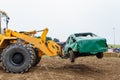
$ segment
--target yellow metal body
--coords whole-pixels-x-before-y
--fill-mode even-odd
[[[40,37],[41,38],[37,38],[31,35],[37,34],[36,33],[41,31],[34,31],[36,30],[33,31],[20,33],[9,29],[6,29],[4,34],[2,34],[4,35],[0,34],[0,48],[4,49],[5,48],[11,44],[16,43],[17,43],[17,40],[20,39],[25,43],[27,44],[31,44],[33,47],[38,49],[39,51],[39,57],[43,56],[41,55],[56,56],[61,54],[61,48],[58,44],[53,41],[50,40],[46,42],[46,36],[48,32],[48,28],[44,28],[46,29],[42,30],[43,32]]]
[[[28,44],[32,45],[33,48],[37,48],[39,52],[39,57],[43,56],[41,55],[56,56],[61,54],[61,48],[58,44],[53,41],[46,41],[46,36],[48,32],[48,28],[45,28],[44,30],[35,31],[37,30],[25,32],[18,32],[8,29],[7,28],[8,28],[6,24],[6,29],[4,30],[4,28],[1,28],[1,23],[4,21],[1,21],[1,20],[4,14],[5,20],[4,20],[7,25],[8,24],[9,18],[7,14],[3,11],[0,10],[0,33],[1,33],[0,35],[0,50],[2,50],[6,48],[8,46],[15,43],[18,43],[19,38],[22,42],[22,44]],[[44,32],[40,35],[40,38],[37,38],[32,35],[34,35],[38,32],[41,32],[42,31]],[[1,34],[2,31],[1,30],[5,31],[4,32],[4,35],[2,32]]]

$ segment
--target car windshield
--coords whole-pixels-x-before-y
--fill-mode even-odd
[[[77,37],[96,37],[98,36],[92,33],[78,33],[74,35]]]

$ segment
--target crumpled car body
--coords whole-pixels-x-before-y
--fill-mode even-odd
[[[106,52],[108,48],[107,47],[107,43],[105,38],[102,38],[92,33],[76,33],[71,35],[68,37],[68,38],[64,47],[64,54],[69,54],[69,50],[71,50],[75,53],[78,53],[76,54],[80,56],[85,55],[96,55],[97,53],[101,53]]]

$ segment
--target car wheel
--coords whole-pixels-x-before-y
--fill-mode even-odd
[[[102,59],[103,57],[103,52],[99,52],[101,53],[97,53],[96,56],[98,59]]]
[[[69,50],[69,53],[70,57],[69,55],[70,60],[72,63],[75,62],[75,56],[73,51],[71,50]]]

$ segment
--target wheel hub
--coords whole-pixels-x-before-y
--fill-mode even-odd
[[[12,63],[14,63],[16,65],[21,65],[24,61],[24,56],[20,53],[15,53],[12,57]]]

